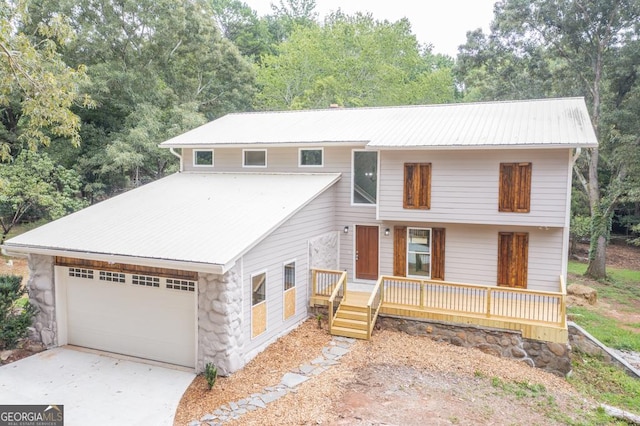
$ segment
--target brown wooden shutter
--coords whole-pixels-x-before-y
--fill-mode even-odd
[[[431,163],[404,163],[404,188],[403,207],[407,209],[430,209],[431,175]]]
[[[430,196],[431,182],[430,184],[431,176],[431,163],[425,164],[419,164],[419,170],[420,178],[419,180],[420,184],[419,203],[418,207],[424,209],[430,209]]]
[[[517,165],[517,175],[515,191],[514,190],[516,202],[514,208],[515,212],[527,213],[530,211],[531,177],[532,167],[531,163],[522,163]]]
[[[431,279],[436,280],[445,280],[445,228],[432,228],[432,252]]]
[[[500,166],[499,199],[499,212],[513,212],[515,204],[515,192],[514,192],[516,177],[516,165],[512,163],[501,163]]]
[[[499,232],[498,251],[498,275],[497,284],[500,286],[523,288],[527,288],[528,270],[528,233],[523,233]]]
[[[409,163],[404,163],[404,191],[403,208],[415,208],[418,202],[419,181],[416,177],[416,172],[417,164]]]
[[[514,286],[518,288],[527,288],[528,268],[528,243],[529,233],[514,233],[513,256],[514,265],[513,272],[514,273],[513,282]]]
[[[397,276],[406,277],[406,272],[407,234],[407,228],[404,226],[394,226],[394,249],[393,274]]]

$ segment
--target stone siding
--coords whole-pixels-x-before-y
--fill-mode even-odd
[[[206,363],[211,362],[217,366],[219,374],[225,376],[231,374],[244,366],[243,357],[243,351],[242,316],[241,312],[242,300],[241,282],[236,265],[235,267],[223,275],[209,274],[200,274],[198,284],[198,355],[197,372],[202,372]]]
[[[32,339],[40,342],[47,348],[53,347],[58,345],[55,303],[54,266],[54,260],[52,256],[47,256],[31,254],[28,258],[29,272],[29,279],[27,285],[30,301],[37,309],[30,335]]]
[[[339,265],[338,261],[339,249],[339,233],[334,231],[309,239],[309,248],[310,268],[337,270]]]
[[[500,357],[519,360],[529,365],[564,377],[571,371],[570,346],[566,345],[523,338],[520,332],[463,325],[446,324],[440,322],[387,317],[378,317],[378,325],[383,328],[398,330],[412,335],[428,337],[435,341],[446,342],[458,346],[478,349],[485,353]]]

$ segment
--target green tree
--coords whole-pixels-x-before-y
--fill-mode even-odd
[[[451,69],[452,62],[435,56],[427,49],[421,49],[406,19],[393,23],[376,21],[369,15],[358,14],[350,17],[336,12],[327,18],[324,25],[303,26],[296,27],[288,40],[279,45],[277,54],[265,56],[258,70],[258,83],[261,89],[257,97],[256,104],[259,109],[284,109],[325,108],[332,104],[344,106],[375,106],[446,102],[454,99],[454,85]]]
[[[53,220],[86,206],[86,202],[79,196],[81,183],[80,178],[76,172],[55,164],[45,153],[40,153],[29,150],[24,150],[10,163],[0,167],[0,225],[2,229],[1,244],[14,226],[27,218],[31,220],[45,219]]]
[[[237,48],[219,33],[210,4],[205,0],[63,0],[59,1],[43,0],[31,8],[35,20],[47,19],[61,12],[69,16],[69,23],[77,35],[63,52],[65,60],[72,65],[84,63],[92,80],[89,90],[99,107],[80,114],[85,126],[81,133],[83,144],[81,152],[72,159],[66,151],[50,154],[64,162],[72,160],[85,179],[84,191],[93,199],[111,195],[131,186],[154,179],[175,169],[177,159],[156,145],[175,135],[229,112],[250,109],[254,93],[254,72],[250,63],[242,57]]]
[[[32,25],[25,0],[16,2],[5,1],[0,8],[0,124],[0,161],[7,161],[19,152],[24,144],[33,149],[43,145],[48,146],[53,138],[69,139],[76,147],[80,141],[80,118],[72,111],[75,106],[87,107],[92,105],[90,98],[79,91],[79,86],[87,81],[84,65],[79,64],[74,68],[67,66],[59,55],[59,49],[73,37],[64,15],[53,16]],[[31,24],[34,29],[32,33],[21,31],[25,24]]]
[[[491,97],[501,82],[513,89],[504,93],[505,98],[550,95],[584,95],[589,105],[592,123],[601,143],[600,147],[587,150],[574,168],[582,188],[588,196],[591,220],[591,240],[590,261],[587,274],[596,278],[604,278],[606,274],[606,245],[614,208],[629,191],[625,181],[629,175],[629,164],[615,161],[630,146],[613,141],[611,129],[603,126],[603,116],[615,107],[609,103],[607,82],[612,72],[615,55],[620,53],[620,47],[630,40],[637,39],[640,4],[637,0],[503,0],[495,5],[495,17],[489,39],[471,35],[461,53],[464,67],[462,73],[466,79],[467,90],[475,91],[475,98]],[[475,47],[486,56],[475,63],[471,53]],[[485,74],[495,81],[483,85],[478,83]],[[529,83],[529,88],[511,84],[519,80]],[[605,154],[605,165],[600,161]],[[550,84],[544,84],[546,76]]]

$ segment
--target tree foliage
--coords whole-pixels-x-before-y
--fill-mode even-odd
[[[21,338],[26,337],[37,309],[27,301],[23,304],[19,302],[27,292],[26,288],[21,285],[22,277],[10,275],[0,275],[0,350],[11,349],[15,348]]]
[[[79,86],[87,81],[84,66],[80,65],[74,68],[67,66],[60,56],[58,50],[74,36],[64,17],[60,15],[54,15],[45,20],[32,23],[26,2],[4,2],[0,10],[0,124],[0,161],[8,161],[26,145],[32,150],[40,146],[48,146],[53,138],[69,139],[76,147],[80,142],[80,119],[73,109],[77,106],[87,107],[92,105],[91,99],[79,91]],[[26,23],[32,27],[32,33],[23,30]]]
[[[279,45],[277,54],[265,56],[258,70],[258,82],[260,89],[256,102],[258,109],[286,109],[323,108],[333,104],[349,107],[356,106],[374,106],[448,102],[454,100],[454,84],[449,63],[420,47],[406,19],[394,23],[375,21],[371,15],[358,14],[349,17],[339,12],[328,17],[323,25],[300,26],[295,28],[288,40]]]
[[[23,150],[14,160],[11,164],[0,167],[0,225],[2,229],[1,244],[14,226],[24,220],[56,219],[86,206],[86,202],[79,196],[81,183],[80,178],[76,172],[55,164],[46,154],[34,152],[30,150]]]

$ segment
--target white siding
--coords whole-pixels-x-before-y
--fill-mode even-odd
[[[475,151],[381,151],[381,173],[379,201],[379,219],[385,220],[432,221],[454,223],[501,224],[563,227],[565,223],[567,196],[566,186],[570,156],[570,150],[506,150],[496,151],[479,150]],[[510,162],[532,162],[531,213],[498,213],[499,179],[499,164]],[[431,210],[403,209],[404,162],[423,162],[432,164],[431,194]]]
[[[275,339],[309,316],[307,310],[309,295],[308,239],[335,229],[333,207],[335,203],[335,189],[329,189],[304,208],[246,254],[242,259],[243,295],[243,326],[245,341],[244,351],[247,361],[254,356]],[[251,339],[251,274],[267,271],[266,299],[267,303],[267,331],[256,338]],[[296,314],[285,321],[283,317],[283,263],[296,259]]]
[[[393,230],[393,224],[442,227],[447,229],[445,274],[448,281],[495,285],[497,280],[497,232],[519,231],[530,232],[529,253],[529,285],[531,289],[556,291],[562,268],[562,229],[565,225],[567,197],[566,186],[570,171],[568,150],[450,151],[380,151],[379,206],[351,206],[351,154],[354,147],[324,147],[324,168],[314,168],[312,172],[342,172],[342,178],[333,187],[335,208],[327,206],[321,217],[333,215],[331,230],[340,231],[340,269],[347,270],[349,281],[354,282],[354,253],[355,225],[380,225],[380,274],[391,275],[393,262],[393,235],[384,236],[385,227]],[[498,213],[498,183],[500,162],[532,161],[532,187],[531,214]],[[408,162],[432,162],[432,189],[431,210],[425,211],[406,210],[402,209],[403,163]],[[268,148],[268,167],[262,171],[302,173],[308,171],[298,167],[298,148]],[[219,148],[215,150],[216,171],[242,172],[241,149]],[[350,226],[348,235],[341,232],[345,226]],[[547,232],[538,228],[550,227]],[[250,320],[250,311],[244,314]],[[379,209],[380,221],[376,216]]]
[[[445,281],[486,285],[497,285],[498,232],[529,232],[528,277],[528,290],[559,291],[559,277],[562,271],[564,256],[562,248],[563,229],[553,228],[543,229],[526,227],[468,225],[434,223],[411,223],[410,226],[430,228],[437,227],[446,229],[445,252]],[[385,223],[382,228],[389,227],[392,231],[390,236],[381,235],[381,274],[393,276],[393,225],[408,225],[404,223]]]

